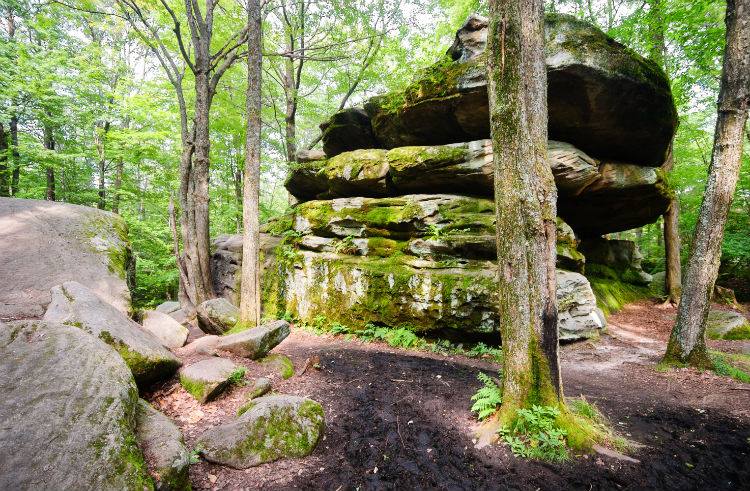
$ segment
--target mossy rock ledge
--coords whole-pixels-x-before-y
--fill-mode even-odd
[[[223,358],[209,358],[185,367],[180,372],[180,381],[182,386],[194,397],[201,403],[205,403],[217,397],[229,384],[231,375],[240,367],[231,361]]]
[[[592,25],[568,15],[548,13],[545,18],[545,42],[548,85],[549,134],[552,139],[568,142],[598,158],[651,166],[661,166],[677,124],[677,115],[667,75],[657,65],[617,42]],[[345,142],[355,141],[354,134],[368,145],[355,148],[392,148],[413,145],[436,145],[488,138],[490,134],[484,53],[488,20],[473,15],[458,33],[456,41],[443,59],[418,73],[413,82],[404,89],[372,98],[363,105],[370,118],[371,128],[358,119],[355,124],[345,124],[349,113],[333,115],[329,120],[341,123],[328,126],[322,137],[328,157],[354,148]],[[374,136],[375,146],[367,139],[370,130]],[[471,31],[470,36],[462,35],[462,31]]]
[[[211,428],[199,438],[197,443],[202,447],[201,453],[208,461],[240,469],[248,468],[287,457],[303,457],[312,453],[324,431],[325,418],[322,407],[318,402],[300,397],[285,395],[272,395],[253,400],[253,405],[233,422]]]
[[[707,336],[711,339],[716,339],[739,340],[750,339],[750,323],[744,315],[738,312],[713,310],[709,312],[707,323]]]
[[[141,491],[145,489],[154,489],[135,435],[137,416],[138,392],[130,370],[113,348],[82,329],[53,322],[35,321],[18,321],[6,325],[0,323],[0,416],[4,428],[0,432],[0,490],[58,490],[62,489],[123,490]]]

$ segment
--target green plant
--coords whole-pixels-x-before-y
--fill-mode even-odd
[[[335,335],[340,334],[347,334],[350,332],[349,327],[345,325],[338,322],[333,322],[327,327],[329,327],[329,331],[330,333]]]
[[[199,454],[202,450],[202,446],[203,445],[199,444],[195,447],[195,449],[190,452],[189,459],[189,463],[194,464],[200,463],[201,461],[199,455]]]
[[[247,370],[245,366],[240,366],[232,372],[228,380],[230,384],[238,386],[243,386],[247,384],[247,380],[244,380],[244,376]]]
[[[401,347],[407,349],[411,348],[417,344],[418,344],[419,338],[411,330],[401,327],[402,328],[395,329],[386,334],[385,338],[388,344],[393,347]]]
[[[744,383],[750,383],[750,373],[746,372],[730,363],[726,357],[718,356],[712,357],[714,365],[714,372],[719,375],[733,378]]]
[[[516,410],[518,417],[515,424],[512,428],[504,426],[498,431],[502,438],[510,447],[514,455],[527,458],[561,462],[569,458],[566,442],[567,430],[556,426],[556,419],[560,415],[560,411],[557,407],[533,405],[531,409],[520,408]]]
[[[493,379],[482,372],[478,372],[477,378],[484,384],[471,398],[472,401],[475,401],[471,409],[472,412],[478,412],[477,416],[480,421],[485,419],[495,413],[499,407],[502,401],[502,396],[501,389]]]
[[[348,235],[342,239],[338,240],[335,245],[335,252],[341,254],[347,254],[352,255],[357,252],[357,248],[353,241],[355,237],[352,235]]]

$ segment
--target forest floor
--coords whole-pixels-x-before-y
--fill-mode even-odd
[[[561,465],[515,458],[506,445],[495,444],[476,449],[476,420],[470,398],[482,384],[476,379],[479,371],[496,374],[500,365],[484,359],[402,350],[383,343],[364,343],[339,336],[319,336],[297,329],[273,351],[290,357],[297,372],[288,381],[268,372],[259,363],[227,355],[248,368],[247,379],[266,375],[273,380],[273,391],[309,397],[321,403],[326,415],[326,433],[311,456],[303,459],[287,459],[240,471],[202,461],[189,468],[193,490],[287,489],[346,490],[413,490],[424,489],[471,490],[500,489],[539,490],[653,489],[658,490],[746,489],[750,478],[750,384],[696,369],[658,369],[677,309],[663,308],[653,301],[640,301],[611,317],[608,332],[597,341],[563,345],[561,355],[565,395],[584,396],[598,407],[622,436],[640,445],[628,454],[641,462],[629,462],[597,454],[578,456]],[[173,419],[180,428],[190,449],[200,435],[215,424],[232,422],[250,387],[234,387],[204,406],[187,394],[176,376],[144,395],[152,404]],[[750,341],[708,341],[710,349],[733,353],[750,353]],[[187,365],[202,358],[184,347],[176,352]],[[307,359],[317,355],[319,368],[300,373]]]

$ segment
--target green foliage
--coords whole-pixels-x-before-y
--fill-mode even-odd
[[[195,449],[190,452],[189,459],[189,463],[192,464],[196,464],[201,462],[199,455],[199,454],[202,450],[202,446],[203,445],[199,444],[195,447]]]
[[[569,456],[566,444],[567,430],[559,427],[556,422],[561,413],[557,407],[533,405],[530,409],[520,408],[516,410],[517,414],[515,425],[511,428],[504,426],[498,431],[501,437],[510,447],[514,455],[526,458],[560,462],[567,460]]]
[[[401,347],[405,349],[410,349],[418,343],[419,339],[414,333],[413,331],[406,329],[404,327],[392,330],[387,334],[385,338],[388,344],[393,347]]]
[[[488,357],[492,358],[495,362],[501,363],[503,358],[502,350],[497,348],[492,348],[482,342],[479,342],[467,352],[471,356],[482,357]]]
[[[714,370],[716,374],[727,377],[730,377],[744,383],[750,383],[750,355],[732,355],[716,351],[710,351],[711,357],[714,364]]]
[[[471,408],[471,412],[478,412],[477,416],[480,421],[492,416],[499,408],[502,401],[502,396],[501,389],[493,379],[480,371],[477,376],[480,381],[484,384],[471,398],[474,403]]]
[[[247,368],[243,366],[240,366],[232,372],[228,380],[230,384],[238,386],[245,386],[248,382],[244,379],[245,373],[246,375]]]

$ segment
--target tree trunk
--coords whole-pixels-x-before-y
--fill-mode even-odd
[[[18,118],[15,114],[10,117],[10,141],[12,164],[12,170],[10,196],[15,195],[18,191],[20,176],[20,167],[18,147]]]
[[[0,197],[5,197],[10,196],[10,190],[8,178],[8,160],[9,136],[1,122],[0,125]]]
[[[558,355],[558,345],[555,262],[556,248],[556,189],[546,153],[547,129],[547,92],[543,30],[543,2],[539,0],[491,0],[490,5],[490,21],[487,52],[487,76],[492,140],[494,149],[495,191],[499,269],[499,312],[503,354],[501,422],[514,421],[517,409],[535,404],[556,406],[564,404]]]
[[[726,12],[726,40],[712,156],[703,200],[692,239],[692,246],[687,264],[683,292],[677,315],[665,356],[666,362],[679,362],[707,368],[713,366],[706,349],[705,330],[711,297],[720,262],[722,242],[728,213],[737,183],[741,161],[743,137],[743,130],[747,119],[750,100],[750,0],[728,0]]]
[[[261,295],[259,213],[260,150],[261,136],[261,76],[262,72],[261,49],[261,16],[259,0],[250,0],[248,4],[248,23],[249,27],[248,50],[247,127],[244,181],[243,210],[243,256],[241,276],[240,323],[249,327],[259,325],[261,313]]]
[[[46,171],[46,192],[45,199],[48,201],[56,201],[55,186],[55,172],[53,166],[47,166]],[[44,149],[50,152],[54,151],[55,147],[55,143],[52,130],[48,125],[44,125]],[[51,158],[48,154],[47,158]]]
[[[119,215],[119,209],[120,189],[122,184],[123,168],[123,160],[121,156],[117,162],[116,169],[116,173],[114,185],[114,192],[112,198],[112,212]]]
[[[664,228],[663,232],[665,255],[665,266],[666,270],[665,281],[665,293],[667,297],[667,301],[675,305],[679,304],[682,291],[681,259],[680,252],[679,223],[679,201],[676,195],[671,200],[668,211],[663,216]],[[672,172],[674,165],[672,144],[670,145],[666,161],[662,168],[667,172]]]

